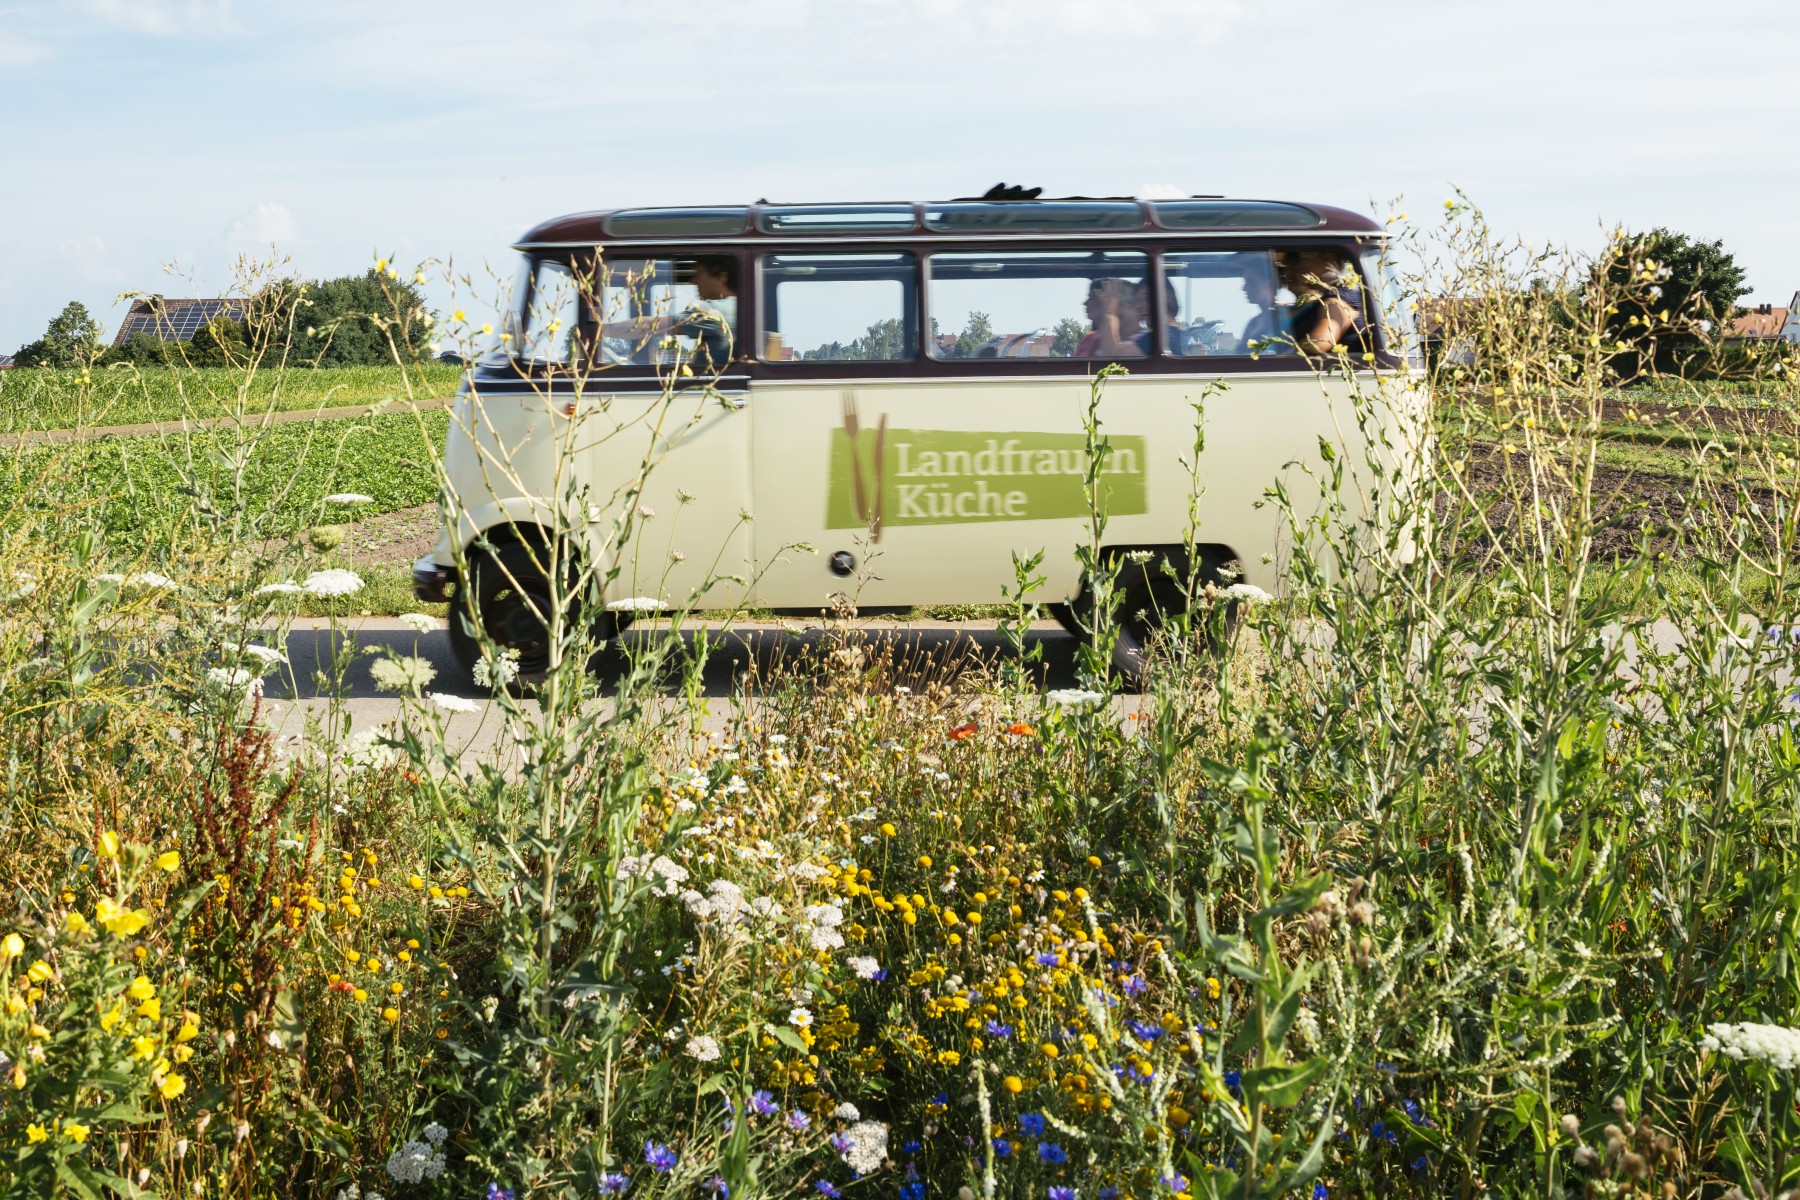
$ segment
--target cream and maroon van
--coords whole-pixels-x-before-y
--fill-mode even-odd
[[[1369,429],[1352,410],[1354,391],[1403,397],[1384,417],[1389,441],[1417,455],[1423,400],[1405,321],[1382,268],[1383,231],[1372,219],[1326,205],[1222,199],[1043,199],[1014,190],[943,203],[767,204],[613,210],[560,217],[529,231],[502,346],[473,366],[456,401],[443,463],[457,526],[413,571],[420,598],[456,601],[451,635],[466,666],[480,657],[475,621],[530,674],[545,661],[543,547],[555,536],[619,569],[608,589],[611,618],[652,607],[816,612],[850,589],[863,610],[998,602],[1014,578],[1013,552],[1045,551],[1046,594],[1066,617],[1082,612],[1083,586],[1074,549],[1087,534],[1085,417],[1094,375],[1111,362],[1127,369],[1106,381],[1098,414],[1105,440],[1106,551],[1129,556],[1118,661],[1129,674],[1169,597],[1149,550],[1185,572],[1197,400],[1207,393],[1196,569],[1277,591],[1285,525],[1263,494],[1296,460],[1316,461],[1321,437],[1360,463]],[[1343,313],[1329,348],[1307,342],[1323,306]],[[636,515],[629,541],[613,546],[614,519],[628,502]]]

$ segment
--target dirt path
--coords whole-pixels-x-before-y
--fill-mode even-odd
[[[4,440],[17,447],[65,444],[79,440],[86,441],[104,438],[146,436],[202,430],[239,422],[240,418],[228,414],[216,417],[73,429],[31,431],[9,435]],[[263,426],[309,421],[348,419],[371,415],[405,411],[408,405],[402,401],[391,400],[347,407],[270,412],[264,411],[240,419],[246,426]],[[411,407],[419,411],[431,411],[445,408],[451,403],[448,397],[412,402]]]

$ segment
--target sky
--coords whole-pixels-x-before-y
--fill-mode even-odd
[[[854,0],[516,0],[512,1],[0,0],[0,354],[35,338],[69,299],[81,300],[111,333],[126,310],[121,292],[216,296],[231,283],[239,256],[271,258],[310,278],[362,271],[379,255],[409,266],[430,258],[471,279],[474,301],[433,269],[432,301],[478,308],[513,272],[510,244],[537,221],[567,212],[642,204],[950,198],[1002,181],[1045,187],[1046,194],[1201,193],[1320,202],[1435,221],[1453,187],[1463,189],[1497,228],[1538,244],[1597,246],[1612,223],[1720,239],[1748,270],[1749,302],[1785,303],[1800,286],[1800,88],[1794,81],[1800,2],[1715,6],[1654,0]]]

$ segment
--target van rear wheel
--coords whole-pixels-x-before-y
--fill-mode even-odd
[[[1156,550],[1148,561],[1136,562],[1127,557],[1121,564],[1114,585],[1118,599],[1114,621],[1116,632],[1109,659],[1112,674],[1128,689],[1142,692],[1147,684],[1150,644],[1171,619],[1187,609],[1187,597],[1184,585],[1186,553],[1177,549],[1169,551]],[[1070,604],[1052,606],[1052,614],[1077,638],[1086,640],[1092,636],[1095,599],[1086,584]],[[1217,582],[1218,572],[1210,557],[1202,557],[1200,583]],[[1172,578],[1161,562],[1165,554],[1173,561],[1177,571]]]

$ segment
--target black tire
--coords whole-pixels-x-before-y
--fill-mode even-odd
[[[1118,598],[1114,622],[1116,633],[1110,656],[1110,666],[1115,677],[1129,690],[1143,691],[1147,682],[1150,644],[1169,619],[1186,610],[1187,600],[1184,586],[1186,554],[1179,549],[1153,550],[1149,561],[1137,562],[1128,557],[1121,563],[1114,587]],[[1078,638],[1092,637],[1093,597],[1086,585],[1069,605],[1056,606],[1052,614]],[[1201,558],[1199,583],[1217,580],[1217,565],[1208,558]],[[1173,577],[1163,565],[1165,557],[1174,565]],[[1120,556],[1131,553],[1121,549]]]
[[[517,653],[515,685],[528,688],[542,681],[548,672],[551,656],[548,622],[553,590],[545,570],[549,555],[541,543],[515,538],[486,548],[471,547],[468,556],[469,575],[452,605],[449,627],[451,647],[460,665],[472,676],[484,656],[475,621],[501,650]],[[596,636],[610,639],[626,624],[619,613],[601,613],[596,622]],[[568,621],[580,620],[579,602],[572,600]],[[571,565],[571,586],[579,574]]]

